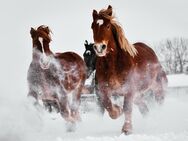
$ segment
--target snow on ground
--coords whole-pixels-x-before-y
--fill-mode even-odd
[[[177,74],[179,75],[175,74],[177,75],[168,75],[168,79],[169,83],[168,81],[168,87],[188,87],[188,74]]]
[[[40,106],[36,108],[32,106],[32,100],[28,99],[23,95],[17,97],[11,98],[0,97],[0,112],[1,110],[0,119],[0,141],[124,141],[122,140],[131,141],[188,141],[188,93],[182,93],[181,96],[171,92],[167,94],[166,99],[163,105],[159,106],[154,104],[150,106],[150,112],[145,118],[139,113],[138,108],[134,105],[133,118],[133,134],[128,136],[121,134],[121,128],[123,124],[124,118],[123,116],[116,120],[111,120],[106,112],[104,116],[100,116],[96,111],[90,112],[82,113],[82,121],[76,125],[76,132],[66,132],[66,124],[59,114],[54,113],[50,114],[42,109]],[[96,104],[90,105],[95,109]]]

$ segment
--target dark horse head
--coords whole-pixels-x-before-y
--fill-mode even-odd
[[[96,68],[95,69],[96,61],[96,54],[93,48],[94,43],[93,45],[93,43],[88,44],[88,42],[86,39],[84,46],[85,44],[85,51],[83,55],[85,63],[86,63],[87,69],[87,79],[89,77]]]

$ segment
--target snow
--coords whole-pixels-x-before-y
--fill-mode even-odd
[[[59,114],[54,113],[50,114],[45,111],[40,107],[33,107],[31,99],[26,98],[27,91],[26,73],[31,60],[32,45],[31,38],[29,33],[30,27],[36,27],[42,24],[48,25],[53,31],[52,51],[56,52],[69,51],[74,51],[82,55],[84,50],[84,40],[92,41],[92,31],[90,27],[92,20],[92,9],[99,10],[106,7],[110,4],[114,7],[118,20],[125,29],[126,35],[130,42],[142,41],[146,43],[151,43],[159,40],[176,36],[188,36],[186,28],[187,26],[187,10],[187,1],[181,1],[177,0],[173,1],[148,1],[144,3],[141,1],[124,1],[120,2],[114,1],[99,1],[101,2],[82,0],[84,1],[50,1],[46,2],[34,0],[30,1],[21,0],[15,1],[6,0],[1,2],[1,27],[1,49],[0,62],[1,66],[0,73],[0,141],[125,141],[188,141],[188,93],[181,92],[178,96],[176,93],[168,93],[164,104],[160,107],[154,105],[147,117],[143,118],[138,111],[137,107],[134,107],[133,118],[133,134],[128,136],[122,135],[120,131],[123,123],[123,116],[116,120],[110,119],[106,112],[103,117],[94,112],[82,113],[82,121],[78,124],[76,132],[66,132],[66,124]],[[169,82],[169,87],[187,86],[187,75],[168,76]],[[96,104],[89,103],[94,110]],[[182,10],[174,10],[174,6],[178,9]],[[152,8],[154,4],[156,8]],[[168,12],[166,9],[168,4]],[[160,14],[166,12],[168,14]],[[174,22],[175,18],[178,22]],[[141,19],[146,19],[147,21]]]
[[[1,113],[0,118],[0,130],[1,128],[0,137],[0,141],[56,141],[120,141],[124,140],[129,141],[139,141],[137,140],[146,141],[188,141],[188,97],[187,93],[184,93],[180,96],[175,93],[171,95],[168,93],[165,101],[163,105],[160,106],[153,104],[150,105],[150,112],[145,118],[139,113],[138,108],[134,105],[133,116],[133,134],[128,136],[121,134],[121,129],[124,120],[124,116],[122,116],[116,120],[110,119],[106,112],[103,117],[96,112],[98,111],[85,112],[87,113],[81,112],[82,121],[76,125],[76,132],[66,132],[66,124],[59,114],[55,113],[56,112],[50,114],[41,107],[34,107],[32,104],[32,100],[21,94],[21,95],[12,99],[4,99],[5,97],[0,98],[0,109]],[[95,104],[90,104],[93,109],[97,109]]]
[[[168,87],[188,87],[188,75],[186,74],[178,74],[174,75],[168,75]]]

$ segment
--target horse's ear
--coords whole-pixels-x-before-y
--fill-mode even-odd
[[[110,4],[107,9],[109,10],[109,11],[108,15],[111,16],[112,16],[112,6]]]
[[[35,29],[31,27],[30,33],[32,37],[35,35],[36,35],[36,30]]]
[[[111,9],[113,7],[110,5],[109,4],[108,9]]]
[[[97,18],[98,14],[96,10],[94,8],[93,12],[92,16],[93,14],[93,20]]]
[[[85,41],[85,45],[88,45],[88,41],[86,39]]]

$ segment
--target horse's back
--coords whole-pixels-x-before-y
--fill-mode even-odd
[[[78,84],[82,84],[82,86],[85,82],[86,76],[86,68],[84,60],[77,54],[73,52],[63,52],[65,53],[60,53],[56,54],[55,58],[59,61],[60,65],[61,65],[64,72],[64,80],[62,80],[62,82],[64,86],[67,90],[75,89],[78,85]]]
[[[79,55],[73,52],[66,52],[62,53],[56,53],[55,58],[58,59],[63,59],[69,62],[78,62],[78,61],[82,62],[83,60]]]
[[[80,69],[84,69],[84,73],[86,69],[85,70],[85,66],[86,68],[84,60],[81,58],[81,56],[76,53],[72,52],[63,52],[65,53],[60,53],[56,54],[55,58],[59,60],[59,61],[63,63],[64,61],[68,63],[65,64],[72,66],[70,65],[75,65],[75,64],[81,67]]]
[[[153,49],[151,48],[147,45],[141,42],[138,42],[133,44],[137,51],[137,56],[136,54],[135,58],[138,63],[140,62],[144,63],[142,62],[157,63],[159,62],[157,57]]]

